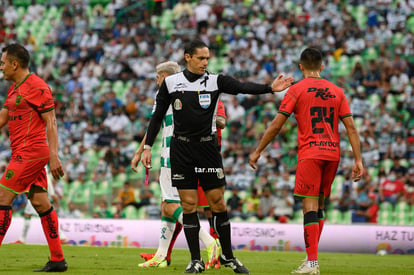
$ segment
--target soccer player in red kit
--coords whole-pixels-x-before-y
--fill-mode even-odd
[[[267,130],[255,151],[251,154],[249,163],[256,170],[256,163],[261,153],[280,131],[288,117],[294,112],[298,127],[298,164],[296,174],[294,195],[302,198],[304,218],[304,237],[307,256],[307,260],[291,273],[304,274],[320,274],[318,262],[318,243],[323,226],[323,221],[324,198],[329,197],[331,190],[331,186],[336,174],[340,158],[340,139],[338,131],[339,119],[344,123],[354,155],[355,161],[352,170],[352,176],[355,182],[361,178],[363,171],[363,167],[360,149],[360,141],[349,106],[343,91],[332,83],[320,77],[320,73],[323,69],[322,56],[319,50],[312,48],[307,48],[301,54],[299,66],[302,72],[304,79],[291,87],[286,94],[281,103],[278,113]]]
[[[58,229],[59,228],[57,215],[50,202],[47,192],[47,180],[45,167],[49,162],[50,170],[54,178],[58,179],[64,175],[61,162],[58,157],[58,139],[53,97],[50,89],[44,81],[29,71],[30,55],[24,47],[18,44],[11,44],[2,49],[0,69],[3,73],[5,79],[13,82],[8,91],[7,97],[3,108],[0,112],[0,128],[8,124],[11,146],[11,159],[0,181],[0,246],[11,223],[12,211],[12,201],[19,194],[26,193],[36,211],[39,215],[51,255],[48,263],[41,269],[33,271],[40,272],[63,272],[67,270],[67,264],[63,255]]]

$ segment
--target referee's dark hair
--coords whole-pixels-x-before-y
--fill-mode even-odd
[[[15,43],[5,46],[2,50],[2,52],[7,52],[7,56],[6,57],[10,62],[15,61],[19,62],[20,67],[24,69],[28,68],[30,60],[30,55],[26,48],[23,46],[19,44]]]
[[[301,54],[300,59],[300,63],[305,69],[310,70],[318,70],[321,68],[322,62],[322,54],[318,49],[314,48],[306,48]]]
[[[184,51],[184,55],[187,54],[189,54],[191,56],[195,53],[196,49],[198,49],[208,47],[203,41],[199,40],[194,40],[188,44],[185,48]]]

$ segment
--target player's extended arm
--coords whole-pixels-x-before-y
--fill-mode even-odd
[[[280,131],[286,121],[288,117],[282,113],[278,113],[271,123],[269,127],[265,132],[258,146],[254,152],[250,155],[249,163],[252,168],[256,170],[256,165],[255,165],[259,158],[261,153],[266,147],[276,136]]]
[[[7,108],[3,108],[0,112],[0,129],[8,123],[9,115],[8,110]]]
[[[48,144],[49,144],[49,162],[50,170],[52,174],[55,179],[60,179],[64,174],[61,162],[58,156],[58,138],[56,118],[55,113],[55,109],[52,110],[41,114],[41,115],[46,124]]]
[[[348,116],[350,117],[343,118],[342,121],[347,131],[348,136],[353,152],[355,160],[355,162],[352,169],[352,177],[354,181],[357,181],[361,179],[363,172],[363,167],[361,154],[360,143],[358,132],[353,119],[352,116]]]

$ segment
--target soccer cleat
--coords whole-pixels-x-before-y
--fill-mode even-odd
[[[152,253],[150,254],[146,253],[142,253],[140,254],[141,258],[142,258],[146,261],[150,260],[151,259],[155,256],[156,253]]]
[[[221,265],[232,268],[234,272],[234,273],[249,274],[250,274],[249,270],[236,258],[230,259],[226,259],[224,255],[222,254],[220,257],[220,261]]]
[[[295,274],[297,270],[301,270],[302,269],[306,266],[307,266],[307,259],[306,257],[303,261],[302,259],[302,262],[300,266],[296,269],[291,272],[293,274]]]
[[[42,269],[33,270],[33,272],[65,272],[68,268],[68,266],[65,260],[59,261],[50,261],[50,259]]]
[[[192,260],[188,265],[184,273],[201,273],[205,270],[204,263],[202,260]]]
[[[302,263],[296,270],[292,271],[293,274],[320,274],[319,265],[316,266],[312,268],[305,262],[305,264]]]
[[[218,239],[215,239],[213,243],[208,247],[207,248],[208,260],[205,266],[205,269],[209,269],[209,268],[213,267],[217,269],[220,267],[220,260],[219,260],[221,253],[221,248],[220,243]]]
[[[146,253],[142,253],[140,254],[141,258],[142,258],[146,261],[148,261],[152,259],[156,254],[157,253],[152,253],[150,254]],[[171,256],[169,253],[166,258],[168,266],[170,265],[171,261]]]
[[[149,267],[153,267],[164,268],[168,266],[168,264],[166,260],[164,259],[158,259],[154,257],[154,258],[151,259],[143,263],[137,265],[140,267],[146,268]]]

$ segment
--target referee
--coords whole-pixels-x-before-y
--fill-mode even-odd
[[[197,210],[198,197],[197,192],[197,185],[198,181],[205,192],[207,200],[211,208],[213,217],[213,225],[219,237],[223,253],[220,257],[221,264],[232,268],[235,273],[249,274],[249,270],[234,256],[231,246],[230,224],[223,195],[226,184],[221,156],[219,152],[216,131],[216,118],[215,114],[220,93],[237,94],[262,94],[282,91],[290,86],[293,81],[292,77],[285,78],[281,75],[274,80],[271,86],[248,82],[242,83],[232,77],[221,75],[212,74],[206,71],[210,55],[208,47],[203,41],[194,40],[183,50],[187,68],[182,72],[166,77],[160,88],[156,98],[156,108],[149,124],[142,160],[145,167],[151,167],[151,147],[160,129],[165,114],[171,103],[173,108],[174,126],[174,133],[171,141],[170,156],[171,164],[172,184],[178,189],[183,209],[183,217],[184,231],[191,255],[191,260],[184,273],[200,273],[204,271],[204,264],[201,258],[198,234],[200,226]]]

